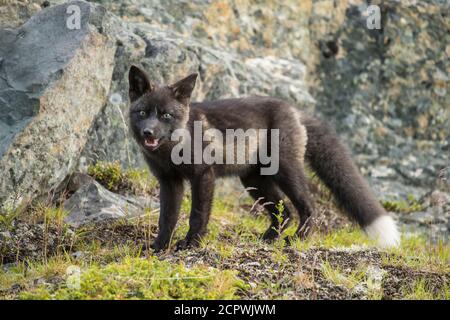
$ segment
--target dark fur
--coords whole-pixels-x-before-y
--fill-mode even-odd
[[[158,236],[153,245],[154,250],[160,250],[167,247],[170,241],[178,218],[183,192],[183,181],[189,181],[192,189],[192,207],[190,215],[190,228],[186,238],[178,243],[178,249],[197,244],[206,232],[213,198],[215,179],[226,175],[238,176],[253,198],[269,202],[266,208],[272,219],[271,225],[262,237],[267,240],[273,240],[279,233],[279,221],[272,214],[278,212],[274,205],[286,195],[290,200],[301,220],[296,234],[300,237],[304,237],[311,231],[313,208],[304,171],[304,163],[303,154],[306,141],[306,132],[302,130],[303,124],[306,128],[308,138],[306,156],[312,167],[324,181],[350,216],[363,227],[384,212],[372,194],[334,132],[325,124],[314,118],[301,115],[301,126],[295,110],[286,102],[271,97],[257,97],[238,99],[228,99],[198,103],[190,103],[189,99],[195,84],[196,75],[191,75],[170,86],[155,87],[150,84],[145,73],[136,67],[132,67],[129,74],[131,107],[130,112],[130,124],[134,137],[141,147],[150,169],[160,182],[160,197],[161,205]],[[237,129],[260,128],[280,130],[280,164],[278,173],[272,176],[260,176],[260,164],[228,165],[213,164],[177,165],[172,163],[170,155],[175,142],[168,141],[173,131],[178,128],[187,128],[192,131],[194,120],[204,121],[205,125],[224,131],[228,128]],[[159,138],[161,142],[155,150],[145,147],[144,142],[149,135],[151,131],[150,139]],[[289,219],[290,209],[286,208],[283,219]],[[165,113],[173,115],[170,119],[162,118]]]

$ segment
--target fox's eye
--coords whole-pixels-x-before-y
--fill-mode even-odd
[[[142,110],[142,111],[139,112],[139,115],[143,117],[147,116],[146,115],[146,112]]]
[[[172,115],[168,113],[166,113],[162,115],[162,118],[165,119],[171,119],[172,117]]]

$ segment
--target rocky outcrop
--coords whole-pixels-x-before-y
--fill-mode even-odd
[[[75,168],[79,156],[86,142],[92,123],[104,105],[109,90],[114,62],[115,38],[111,36],[111,17],[104,8],[77,1],[70,3],[80,9],[80,24],[74,28],[68,26],[67,4],[51,7],[41,11],[20,27],[13,29],[5,28],[0,30],[0,169],[2,176],[0,183],[0,203],[4,206],[12,206],[25,200],[47,192],[60,183]]]
[[[64,209],[68,211],[68,215],[64,221],[73,227],[79,227],[86,224],[100,222],[106,220],[111,220],[115,219],[136,217],[145,213],[145,209],[154,209],[159,207],[159,203],[149,197],[124,196],[110,192],[95,181],[91,181],[82,185],[64,204]]]

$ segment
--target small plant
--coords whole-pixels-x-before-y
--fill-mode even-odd
[[[282,233],[288,221],[288,219],[284,220],[283,215],[285,208],[283,200],[280,200],[275,206],[278,212],[276,213],[272,213],[277,220],[278,224],[278,228],[274,228],[278,235],[277,239],[274,243],[274,251],[272,255],[273,259],[279,263],[282,264],[286,262],[288,258],[287,257],[283,250],[286,244],[286,240],[282,238]]]
[[[123,170],[119,162],[104,162],[100,161],[93,165],[89,166],[88,170],[88,174],[109,190],[113,192],[130,192],[134,194],[149,194],[156,188],[157,182],[155,178],[151,176],[147,170],[131,169]]]
[[[149,171],[144,169],[127,169],[124,174],[124,178],[127,182],[133,194],[148,194],[153,192],[157,188],[158,184],[157,179],[151,175]]]
[[[5,212],[1,213],[0,214],[0,230],[10,230],[13,228],[14,224],[14,222],[18,217],[20,213],[20,211],[16,210],[6,210]]]
[[[61,229],[64,227],[64,218],[67,216],[68,212],[63,209],[63,207],[45,203],[46,202],[34,202],[30,207],[28,211],[27,222],[32,224],[43,223],[47,226],[52,226]]]
[[[23,203],[16,207],[15,208],[11,207],[5,207],[2,213],[0,210],[0,231],[3,230],[11,230],[14,226],[14,221],[15,221],[22,217],[23,213],[27,211],[28,206],[28,202],[23,202]]]
[[[117,162],[98,162],[94,165],[88,167],[88,174],[104,186],[111,191],[117,191],[121,188],[126,187],[122,184],[124,184],[124,176],[120,164]]]
[[[281,237],[282,232],[287,224],[288,223],[288,219],[284,220],[283,216],[285,209],[284,203],[283,200],[280,200],[275,206],[278,212],[276,213],[272,213],[273,216],[277,219],[278,225],[279,227],[276,229],[275,230],[278,234],[279,237]]]

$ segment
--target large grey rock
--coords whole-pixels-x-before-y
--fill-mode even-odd
[[[22,201],[40,194],[46,193],[59,184],[73,169],[86,142],[89,128],[105,103],[109,89],[114,62],[114,55],[116,48],[115,37],[111,36],[115,23],[104,8],[81,1],[70,2],[80,9],[81,21],[79,29],[68,29],[66,22],[69,16],[66,11],[69,4],[63,4],[42,10],[17,29],[0,28],[0,171],[2,175],[0,182],[0,206],[16,206]]]
[[[146,209],[154,209],[158,207],[159,203],[153,199],[149,198],[129,196],[125,196],[113,193],[109,191],[95,181],[92,181],[83,185],[65,202],[64,207],[69,213],[65,218],[65,222],[74,227],[78,227],[90,223],[96,223],[107,220],[134,217],[144,214]]]

